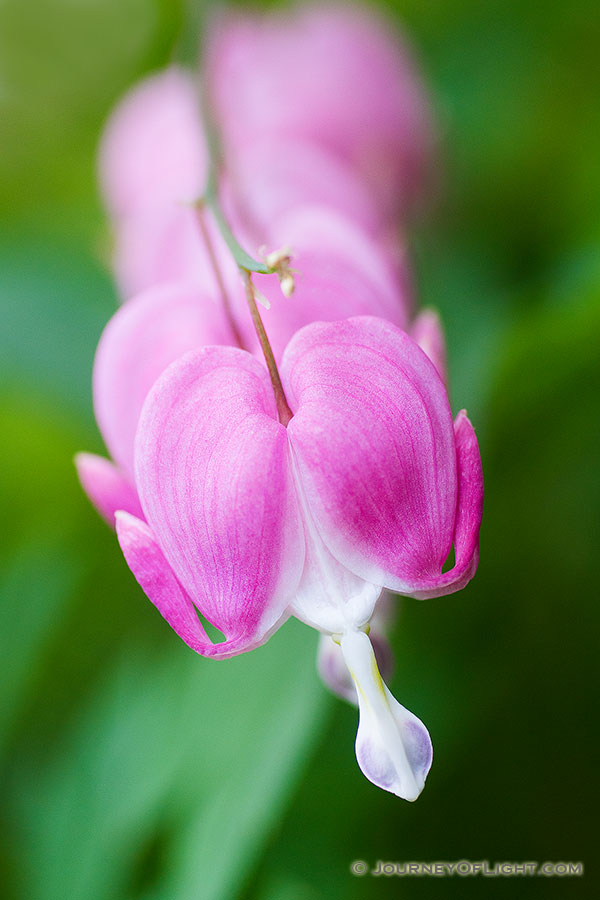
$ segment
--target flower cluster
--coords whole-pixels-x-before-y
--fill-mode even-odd
[[[82,485],[99,511],[116,530],[126,561],[150,600],[178,635],[203,657],[224,658],[259,647],[292,615],[320,631],[319,672],[335,691],[360,705],[356,752],[361,771],[375,784],[411,801],[421,792],[433,756],[427,728],[393,698],[378,672],[392,658],[384,636],[391,591],[423,599],[462,589],[476,571],[483,490],[480,458],[474,431],[463,410],[453,422],[445,386],[444,343],[439,321],[431,310],[415,315],[408,261],[401,236],[431,189],[435,142],[428,102],[409,51],[381,21],[354,7],[304,7],[260,17],[238,13],[219,17],[208,34],[199,94],[194,74],[175,66],[146,79],[122,100],[107,125],[101,148],[101,184],[115,234],[114,270],[124,302],[102,334],[94,366],[94,412],[112,460],[83,453],[76,459]],[[220,643],[210,640],[198,612],[223,634]],[[213,130],[220,136],[217,160]]]

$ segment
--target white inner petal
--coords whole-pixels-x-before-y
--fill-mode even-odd
[[[351,628],[359,628],[370,620],[376,602],[383,588],[365,581],[354,574],[334,558],[319,535],[304,493],[294,460],[293,449],[291,457],[295,480],[304,526],[306,548],[304,568],[299,587],[291,607],[293,615],[312,627],[331,634],[340,634]]]
[[[356,741],[356,754],[359,765],[366,777],[376,785],[410,801],[415,800],[422,790],[432,761],[432,748],[428,732],[421,721],[397,702],[381,679],[369,638],[363,631],[347,631],[341,638],[341,649],[357,690],[359,706],[359,725]]]

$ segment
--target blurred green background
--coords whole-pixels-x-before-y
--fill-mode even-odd
[[[328,696],[314,673],[315,633],[291,622],[261,650],[222,664],[198,659],[164,624],[137,587],[107,529],[79,490],[71,460],[76,450],[103,450],[92,416],[90,378],[95,343],[117,302],[105,259],[106,225],[95,191],[95,148],[104,117],[119,94],[137,77],[169,60],[183,18],[181,5],[166,0],[5,0],[0,5],[0,399],[3,523],[0,623],[1,894],[9,900],[313,900],[335,898],[475,896],[592,897],[597,840],[600,479],[598,475],[600,412],[600,9],[588,0],[407,0],[387,6],[413,37],[431,86],[442,130],[445,188],[437,209],[414,239],[421,298],[440,309],[447,326],[454,408],[467,407],[480,436],[487,490],[478,577],[462,594],[426,602],[403,600],[394,639],[397,661],[393,693],[430,728],[436,755],[424,794],[412,805],[376,789],[361,776],[352,753],[357,712]],[[352,860],[584,861],[584,878],[355,878],[348,869]]]

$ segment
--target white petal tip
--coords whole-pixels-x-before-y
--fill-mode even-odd
[[[341,644],[345,659],[357,688],[359,703],[359,724],[356,741],[356,756],[361,771],[375,785],[409,801],[414,801],[421,793],[432,762],[432,745],[427,729],[419,719],[398,703],[381,680],[369,639],[365,633],[357,631],[344,635]]]

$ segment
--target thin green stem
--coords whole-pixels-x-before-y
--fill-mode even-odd
[[[247,300],[251,316],[264,356],[274,392],[279,421],[282,425],[287,426],[293,415],[288,403],[271,346],[266,333],[256,302],[252,280],[250,271],[240,268],[245,286]]]
[[[219,187],[218,166],[223,157],[221,144],[211,111],[209,99],[205,90],[201,90],[201,112],[209,153],[209,169],[207,181],[202,203],[210,208],[222,236],[238,266],[250,272],[255,272],[261,274],[272,274],[272,269],[264,263],[253,258],[243,249],[233,234],[221,207],[219,196]]]
[[[273,389],[279,421],[286,427],[293,415],[287,401],[273,352],[264,327],[256,302],[252,273],[263,274],[277,274],[277,269],[253,258],[243,249],[233,234],[222,209],[219,196],[219,168],[223,155],[218,132],[214,122],[209,99],[205,90],[200,89],[200,105],[209,154],[209,168],[207,182],[204,194],[198,203],[200,223],[215,270],[219,272],[218,265],[202,213],[206,206],[210,209],[221,235],[238,267],[243,280],[250,313],[266,363]],[[229,301],[223,284],[222,291],[228,312]]]
[[[247,271],[262,274],[272,274],[273,270],[264,263],[254,259],[244,250],[234,236],[222,210],[218,197],[217,180],[213,163],[209,176],[206,189],[201,203],[210,208],[219,230],[237,265]]]

